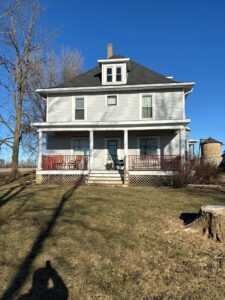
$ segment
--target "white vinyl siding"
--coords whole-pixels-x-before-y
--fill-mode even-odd
[[[152,119],[142,119],[142,96],[146,94],[136,92],[128,93],[117,93],[117,105],[107,106],[107,95],[113,95],[112,91],[111,93],[103,93],[81,96],[69,96],[65,95],[59,96],[49,96],[47,100],[48,102],[47,109],[48,117],[47,119],[49,123],[54,122],[75,122],[75,98],[84,97],[85,117],[85,121],[95,122],[102,121],[135,121],[142,120],[147,122]],[[152,110],[153,115],[152,120],[182,120],[184,116],[184,103],[183,99],[184,93],[183,91],[159,91],[155,92],[151,92],[153,105]]]

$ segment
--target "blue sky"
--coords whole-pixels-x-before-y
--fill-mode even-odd
[[[212,136],[225,142],[225,95],[224,91],[225,77],[225,1],[199,0],[173,0],[169,1],[157,0],[121,1],[117,0],[111,1],[78,1],[42,0],[46,10],[43,20],[44,27],[51,31],[55,31],[59,33],[53,44],[56,50],[62,46],[79,49],[84,57],[84,68],[88,69],[96,64],[96,60],[106,56],[106,44],[112,41],[116,53],[130,57],[156,71],[169,75],[173,75],[175,79],[183,81],[195,81],[196,85],[193,93],[187,100],[187,116],[191,118],[191,137],[196,138],[201,138]]]
[[[41,0],[44,10],[41,22],[43,33],[47,31],[56,33],[56,37],[52,43],[52,48],[58,51],[63,47],[75,48],[79,49],[84,58],[84,70],[93,67],[98,59],[106,57],[106,45],[109,41],[113,43],[115,53],[127,56],[161,73],[174,76],[175,80],[186,81],[195,81],[196,85],[193,93],[187,100],[187,116],[191,118],[191,138],[204,138],[210,136],[217,138],[225,143],[225,95],[224,91],[225,77],[225,1],[221,0],[185,0],[156,0],[116,0],[112,1],[94,0],[73,0]]]

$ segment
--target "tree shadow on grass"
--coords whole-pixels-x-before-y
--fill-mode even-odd
[[[12,199],[16,196],[20,194],[26,187],[28,185],[17,185],[12,187],[7,191],[0,197],[0,207],[4,206],[6,204]]]
[[[83,176],[81,176],[79,180],[68,190],[64,193],[60,201],[47,225],[39,234],[35,240],[32,247],[30,251],[23,261],[14,277],[11,281],[8,287],[2,296],[1,300],[11,300],[19,291],[22,287],[26,280],[30,272],[31,267],[34,260],[37,257],[44,245],[45,240],[46,240],[53,230],[57,220],[62,213],[65,204],[71,197],[76,189],[82,184],[83,180]]]

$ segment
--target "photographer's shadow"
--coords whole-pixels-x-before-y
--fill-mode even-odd
[[[47,261],[45,267],[37,269],[34,273],[33,275],[32,286],[29,292],[19,297],[18,300],[67,300],[68,298],[68,290],[65,284],[60,276],[57,272],[51,265],[50,261]]]

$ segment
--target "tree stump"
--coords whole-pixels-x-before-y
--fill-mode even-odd
[[[205,205],[207,206],[202,206],[200,210],[200,215],[199,222],[198,223],[202,226],[203,230],[203,234],[210,238],[211,238],[216,241],[225,242],[225,206],[215,205]]]

